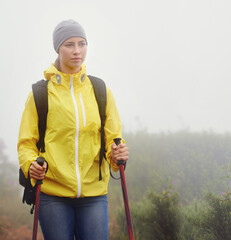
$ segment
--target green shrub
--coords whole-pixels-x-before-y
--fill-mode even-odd
[[[136,240],[177,240],[178,238],[180,227],[179,223],[180,218],[179,211],[179,199],[178,194],[168,191],[164,191],[159,194],[153,193],[149,193],[146,200],[143,201],[136,204],[131,208],[135,237]],[[116,239],[127,239],[127,229],[125,215],[121,208],[118,214],[117,221],[120,227],[120,232]]]

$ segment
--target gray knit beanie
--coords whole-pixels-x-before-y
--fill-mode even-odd
[[[85,32],[83,28],[79,23],[75,21],[70,19],[71,20],[65,20],[59,23],[54,30],[53,35],[53,43],[55,51],[58,53],[59,49],[63,42],[72,37],[81,37],[85,39],[87,43],[87,40]]]

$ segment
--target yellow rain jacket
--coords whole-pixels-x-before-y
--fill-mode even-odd
[[[33,96],[32,92],[29,94],[22,117],[18,142],[18,153],[20,166],[27,178],[30,165],[39,156],[44,157],[48,163],[48,171],[41,187],[41,191],[50,195],[75,198],[81,197],[96,196],[107,194],[107,188],[110,175],[108,163],[103,159],[101,170],[103,179],[99,182],[99,165],[100,137],[100,132],[101,122],[92,84],[87,76],[85,65],[82,65],[81,71],[76,74],[66,74],[59,71],[53,65],[44,72],[45,79],[49,80],[48,85],[48,105],[47,126],[45,136],[45,153],[39,153],[36,147],[36,143],[39,139],[38,126],[38,118]],[[105,142],[108,162],[110,162],[111,146],[114,138],[121,137],[121,125],[118,113],[111,91],[107,88],[107,99],[105,129]],[[117,171],[117,166],[112,162],[112,170]]]

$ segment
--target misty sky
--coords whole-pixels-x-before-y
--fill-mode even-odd
[[[1,77],[0,100],[1,113],[0,138],[4,140],[6,147],[5,152],[11,161],[17,161],[17,141],[20,121],[26,99],[31,89],[31,84],[43,78],[43,71],[51,65],[57,56],[53,48],[52,37],[53,30],[60,21],[68,19],[73,19],[79,22],[85,29],[89,43],[86,64],[88,74],[103,78],[108,86],[112,91],[118,107],[124,131],[133,131],[144,129],[150,132],[187,130],[194,131],[200,131],[231,132],[231,70],[231,0],[161,0],[119,0],[115,1],[105,0],[68,0],[64,1],[56,0],[10,0],[6,1],[0,0],[0,27],[1,31],[0,58]]]

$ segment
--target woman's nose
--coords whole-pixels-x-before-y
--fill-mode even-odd
[[[79,54],[80,52],[79,46],[77,45],[75,45],[74,50],[74,54]]]

